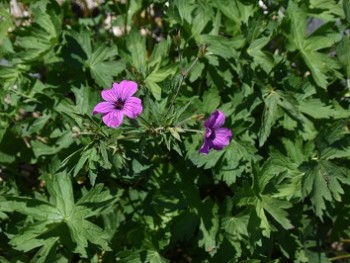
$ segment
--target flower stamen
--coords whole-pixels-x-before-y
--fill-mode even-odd
[[[122,110],[124,107],[125,101],[120,98],[114,103],[114,105],[115,109],[120,110]]]

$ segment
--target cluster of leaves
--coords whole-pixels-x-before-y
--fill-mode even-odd
[[[0,262],[237,262],[248,259],[253,262],[324,262],[347,257],[346,243],[350,237],[350,99],[350,3],[344,0],[267,1],[239,0],[153,0],[105,1],[92,9],[90,1],[13,1],[12,6],[6,1],[0,1],[0,99]],[[127,120],[117,130],[104,126],[99,116],[92,116],[92,108],[101,100],[99,92],[124,79],[132,80],[138,83],[144,110],[139,119]],[[213,151],[206,155],[198,154],[203,135],[191,132],[204,128],[201,121],[218,108],[226,114],[226,125],[234,134],[230,145],[222,151]]]

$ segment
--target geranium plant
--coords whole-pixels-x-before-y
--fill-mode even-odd
[[[344,0],[303,1],[203,0],[130,0],[122,1],[60,0],[26,1],[12,0],[0,3],[0,262],[313,262],[346,262],[349,258],[350,220],[350,136],[349,132],[350,106],[349,92],[350,64],[350,3]]]

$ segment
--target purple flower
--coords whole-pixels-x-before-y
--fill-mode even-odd
[[[216,150],[222,150],[225,146],[229,145],[232,134],[231,130],[227,128],[221,128],[224,124],[225,120],[225,116],[223,112],[217,110],[205,121],[204,125],[206,129],[204,136],[204,142],[200,149],[200,153],[208,154],[210,149],[214,148]]]
[[[122,124],[124,114],[125,115],[130,118],[135,118],[142,112],[143,108],[141,103],[141,99],[131,96],[137,92],[137,83],[132,81],[124,80],[119,83],[113,83],[112,88],[108,90],[104,90],[100,93],[102,97],[105,101],[98,103],[95,107],[93,111],[93,115],[100,113],[103,115],[102,119],[105,124],[110,127],[116,128]]]

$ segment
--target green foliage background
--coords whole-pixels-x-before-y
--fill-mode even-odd
[[[350,72],[350,4],[348,0],[265,1],[239,0],[149,0],[103,1],[92,9],[86,1],[18,1],[23,13],[18,17],[7,1],[1,1],[0,8],[0,186],[0,262],[285,262],[325,262],[347,260],[350,234],[350,136],[349,132]],[[125,121],[117,130],[104,126],[100,116],[92,116],[92,108],[101,100],[99,92],[124,79],[137,81],[144,109],[140,119]],[[202,121],[218,108],[226,114],[226,126],[234,132],[231,144],[223,150],[201,155],[198,150],[202,143],[202,135],[190,131],[196,129],[204,130]]]

